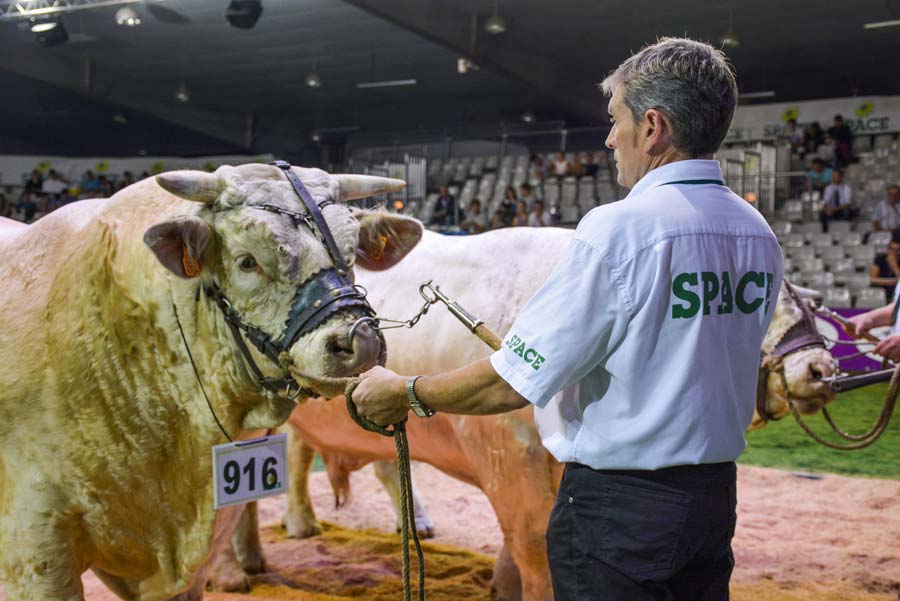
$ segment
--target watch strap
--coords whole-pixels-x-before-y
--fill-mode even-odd
[[[412,376],[407,379],[406,390],[409,405],[415,415],[422,417],[430,417],[436,413],[435,411],[429,408],[420,401],[416,395],[415,390],[415,382],[422,376]]]

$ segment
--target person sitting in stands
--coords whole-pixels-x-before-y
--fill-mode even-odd
[[[510,190],[511,186],[506,192],[507,192],[501,203],[496,210],[492,219],[491,225],[491,229],[496,229],[510,227],[514,224],[514,217],[516,213],[516,208],[515,193],[514,189]]]
[[[567,161],[564,153],[560,151],[557,156],[553,164],[553,175],[559,179],[560,179],[572,174],[572,165]]]
[[[834,117],[834,125],[827,131],[834,147],[835,162],[836,168],[842,168],[851,163],[852,159],[852,152],[853,134],[849,127],[843,121],[842,115],[839,114]]]
[[[806,188],[812,190],[822,192],[831,183],[832,177],[832,169],[826,166],[825,162],[819,158],[815,158],[812,162],[811,168],[806,172],[807,179]]]
[[[44,178],[39,170],[35,169],[32,172],[24,187],[24,192],[29,193],[36,193],[40,192],[43,186]]]
[[[895,232],[900,231],[900,186],[894,184],[887,187],[887,197],[878,204],[873,214],[873,231],[891,231]]]
[[[549,216],[544,213],[543,208],[543,202],[539,200],[535,202],[533,210],[529,216],[528,221],[528,225],[532,227],[545,227],[551,225]]]
[[[817,121],[815,121],[806,128],[804,132],[803,143],[807,153],[815,154],[817,151],[820,145],[824,144],[825,136],[823,131]]]
[[[894,296],[894,291],[900,276],[900,242],[900,232],[894,232],[890,243],[888,244],[886,253],[879,253],[875,258],[869,272],[872,287],[879,287],[885,289],[885,299],[888,303]]]
[[[465,230],[472,234],[477,234],[487,230],[487,220],[486,216],[482,211],[481,203],[480,199],[476,198],[471,201],[466,212],[466,219],[460,224],[460,228]]]
[[[92,170],[88,170],[82,175],[79,186],[82,193],[89,193],[96,192],[99,187],[99,180]]]
[[[547,165],[545,165],[543,160],[538,154],[534,154],[531,156],[530,167],[530,178],[539,180],[543,180],[547,173]]]
[[[434,211],[430,225],[437,225],[443,227],[449,227],[454,225],[456,218],[456,204],[455,197],[450,194],[447,186],[441,186],[439,195],[436,201]]]
[[[125,188],[126,187],[135,183],[134,177],[130,171],[124,171],[122,180],[117,184],[117,191]]]
[[[519,199],[525,202],[528,211],[530,210],[537,199],[534,193],[534,189],[530,184],[526,182],[521,184],[520,188],[520,192]]]
[[[34,201],[34,194],[28,192],[24,192],[13,214],[12,218],[29,224],[33,219],[35,214],[38,210],[38,206]]]
[[[526,201],[523,199],[518,202],[516,206],[516,211],[512,223],[513,226],[518,227],[529,226],[529,215]],[[540,202],[539,200],[534,202]]]
[[[41,192],[49,196],[58,195],[68,188],[68,182],[57,172],[51,169],[41,188]]]
[[[820,220],[823,226],[823,232],[828,232],[828,225],[831,220],[851,220],[859,213],[852,205],[852,189],[850,185],[843,181],[843,172],[835,169],[832,174],[832,182],[825,189],[822,206],[820,212]]]
[[[786,128],[783,135],[786,138],[790,145],[792,153],[803,155],[803,142],[804,132],[798,125],[797,120],[792,118],[787,121]]]

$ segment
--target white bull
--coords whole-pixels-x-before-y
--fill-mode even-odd
[[[176,171],[129,187],[107,200],[82,201],[65,207],[27,227],[0,218],[0,492],[0,575],[9,601],[77,601],[83,598],[80,574],[90,567],[120,597],[131,600],[196,599],[202,595],[211,546],[227,542],[238,516],[237,510],[214,511],[210,447],[225,441],[211,411],[235,440],[281,424],[296,404],[262,390],[242,360],[219,306],[201,290],[216,283],[245,320],[276,339],[282,332],[296,291],[308,277],[334,264],[314,232],[281,211],[300,213],[306,211],[280,169],[262,164],[220,168],[215,174]],[[353,213],[340,201],[398,189],[404,182],[363,176],[331,176],[319,170],[294,168],[316,202],[333,202],[322,209],[345,262],[351,266],[357,254],[368,268],[387,268],[405,255],[421,236],[421,225],[414,220],[378,213]],[[251,347],[253,358],[267,376],[293,375],[302,384],[327,394],[336,392],[316,379],[355,374],[375,364],[382,347],[373,331],[364,331],[349,345],[350,313],[335,313],[282,354],[280,367]],[[176,309],[211,408],[205,402],[176,321]]]
[[[448,474],[482,489],[495,509],[505,543],[495,568],[494,589],[498,598],[532,601],[552,599],[546,555],[544,533],[562,469],[543,447],[536,430],[530,407],[506,415],[475,417],[438,414],[430,419],[411,418],[408,426],[412,459],[427,462]],[[573,231],[550,228],[511,228],[465,238],[439,236],[428,232],[404,262],[387,272],[358,272],[358,282],[365,286],[379,315],[404,320],[415,314],[422,301],[417,288],[430,277],[449,295],[503,336],[517,314],[551,272],[569,242]],[[305,486],[313,452],[301,446],[300,437],[324,456],[339,496],[346,478],[339,472],[395,456],[393,441],[360,429],[347,415],[343,399],[329,401],[315,400],[299,405],[292,415],[292,487],[284,520],[289,536],[306,536],[319,531]],[[441,306],[435,306],[415,328],[385,331],[388,348],[388,367],[402,374],[429,374],[453,369],[492,352]],[[824,349],[807,349],[788,356],[785,362],[787,380],[796,399],[809,398],[819,406],[832,398],[829,389],[818,379],[835,371],[834,359]],[[802,315],[783,288],[764,346],[772,346]],[[777,417],[788,411],[779,380],[771,379],[767,409]],[[248,556],[260,553],[243,541],[237,556]],[[376,472],[383,481],[393,470],[382,463]],[[251,527],[243,535],[253,536]]]

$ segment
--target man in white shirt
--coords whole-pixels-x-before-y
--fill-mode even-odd
[[[723,54],[705,43],[666,37],[629,58],[603,82],[613,126],[605,144],[614,151],[619,184],[632,190],[624,200],[594,209],[582,219],[565,257],[516,319],[498,353],[449,373],[406,378],[380,367],[365,373],[353,397],[361,414],[378,423],[395,423],[411,409],[421,417],[436,411],[464,414],[493,414],[532,405],[543,444],[566,468],[546,534],[555,600],[726,600],[733,559],[730,543],[735,526],[736,459],[745,447],[744,432],[752,417],[761,343],[775,308],[783,270],[781,251],[762,215],[723,185],[720,163],[712,160],[730,125],[737,98],[736,82]]]
[[[898,296],[900,296],[900,284],[895,288],[892,302],[885,306],[851,317],[845,327],[846,331],[852,336],[861,337],[874,328],[886,326],[891,326],[890,334],[883,338],[873,349],[874,353],[896,363],[900,361],[900,320],[898,320]]]
[[[538,200],[534,202],[534,210],[529,214],[528,223],[529,227],[546,227],[551,225],[550,218],[544,211],[544,206],[543,201]]]
[[[852,204],[852,187],[843,181],[843,172],[835,169],[832,174],[832,183],[827,186],[824,191],[822,207],[820,211],[820,220],[823,226],[823,231],[828,232],[830,220],[852,220],[857,213]]]
[[[873,227],[874,231],[900,231],[900,186],[892,185],[887,188],[887,198],[881,201],[877,206],[873,215]]]

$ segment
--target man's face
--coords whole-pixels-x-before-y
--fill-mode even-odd
[[[440,188],[440,193],[442,196],[446,196],[450,193],[449,192],[448,188],[444,186]]]
[[[606,146],[614,151],[614,159],[618,170],[617,180],[618,184],[631,189],[644,174],[646,167],[644,163],[643,136],[639,135],[644,131],[643,124],[635,123],[631,111],[623,101],[623,87],[620,83],[616,88],[609,102],[608,109],[612,127],[606,141]]]
[[[887,193],[888,199],[891,204],[897,204],[900,200],[900,187],[893,186],[887,189]]]
[[[842,174],[838,171],[833,171],[832,174],[832,182],[835,184],[840,184],[842,180]]]
[[[823,170],[823,165],[822,163],[814,162],[812,165],[812,170],[817,173],[821,173]]]

